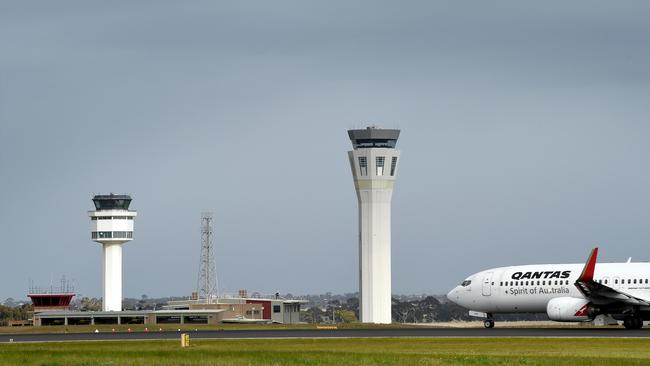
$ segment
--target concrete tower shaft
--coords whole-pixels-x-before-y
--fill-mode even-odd
[[[98,195],[93,198],[96,210],[89,212],[91,223],[91,239],[96,242],[101,243],[103,247],[103,311],[122,311],[122,245],[133,239],[134,218],[138,213],[128,210],[131,199],[128,195],[110,195]]]
[[[400,152],[394,148],[400,131],[370,128],[363,130],[352,130],[348,131],[354,149],[348,153],[358,200],[359,214],[359,272],[360,316],[363,323],[391,323],[391,210],[392,194],[397,173]]]

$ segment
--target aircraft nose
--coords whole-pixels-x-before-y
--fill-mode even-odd
[[[446,295],[447,299],[455,303],[457,303],[457,302],[459,298],[458,293],[458,289],[456,288],[454,288]]]

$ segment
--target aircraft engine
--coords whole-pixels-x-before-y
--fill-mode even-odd
[[[547,314],[550,319],[554,321],[567,322],[575,322],[588,321],[593,319],[594,309],[589,302],[589,300],[571,297],[558,297],[550,300],[547,305]]]

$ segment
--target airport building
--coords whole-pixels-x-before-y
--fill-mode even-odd
[[[140,310],[122,311],[122,245],[133,239],[134,219],[137,213],[129,209],[132,198],[127,195],[95,195],[92,200],[96,209],[89,212],[91,223],[91,239],[103,245],[103,302],[102,311],[70,311],[71,301],[75,294],[73,289],[62,279],[61,289],[44,289],[30,288],[29,296],[34,304],[33,326],[54,325],[113,324],[215,324],[230,322],[247,323],[298,323],[301,304],[308,302],[303,300],[282,299],[277,295],[273,298],[253,298],[247,297],[246,291],[240,292],[240,297],[207,299],[193,299],[178,301],[171,301],[160,310]]]
[[[209,324],[232,323],[271,323],[290,324],[299,322],[301,304],[306,303],[305,300],[258,298],[220,298],[212,303],[206,303],[205,299],[197,300],[185,300],[171,301],[160,310],[107,311],[75,311],[41,308],[33,314],[33,326],[63,325],[112,324]]]
[[[400,153],[395,147],[399,136],[400,130],[369,127],[365,129],[347,131],[353,147],[348,154],[358,200],[359,218],[359,266],[360,320],[365,323],[391,323],[392,319],[391,304],[391,209],[392,195],[397,173]]]
[[[225,309],[231,311],[236,317],[227,317],[222,320],[225,322],[237,322],[249,320],[261,320],[274,323],[288,324],[300,322],[300,313],[301,305],[308,302],[304,300],[273,298],[223,297],[217,299],[212,303],[206,303],[204,299],[198,300],[192,300],[170,301],[163,309],[185,310],[206,309]],[[237,313],[237,309],[242,309],[238,312]]]
[[[67,282],[64,276],[61,280],[61,285],[58,287],[40,287],[30,286],[28,297],[32,300],[33,310],[35,312],[50,311],[65,311],[70,310],[71,301],[75,294],[73,287],[70,286],[68,280]]]

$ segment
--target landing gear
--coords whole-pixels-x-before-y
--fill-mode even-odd
[[[484,327],[488,329],[494,328],[495,324],[494,320],[490,319],[486,319],[484,322]]]
[[[641,318],[635,317],[630,317],[625,319],[624,318],[623,324],[626,329],[641,329],[643,326],[643,321]]]

